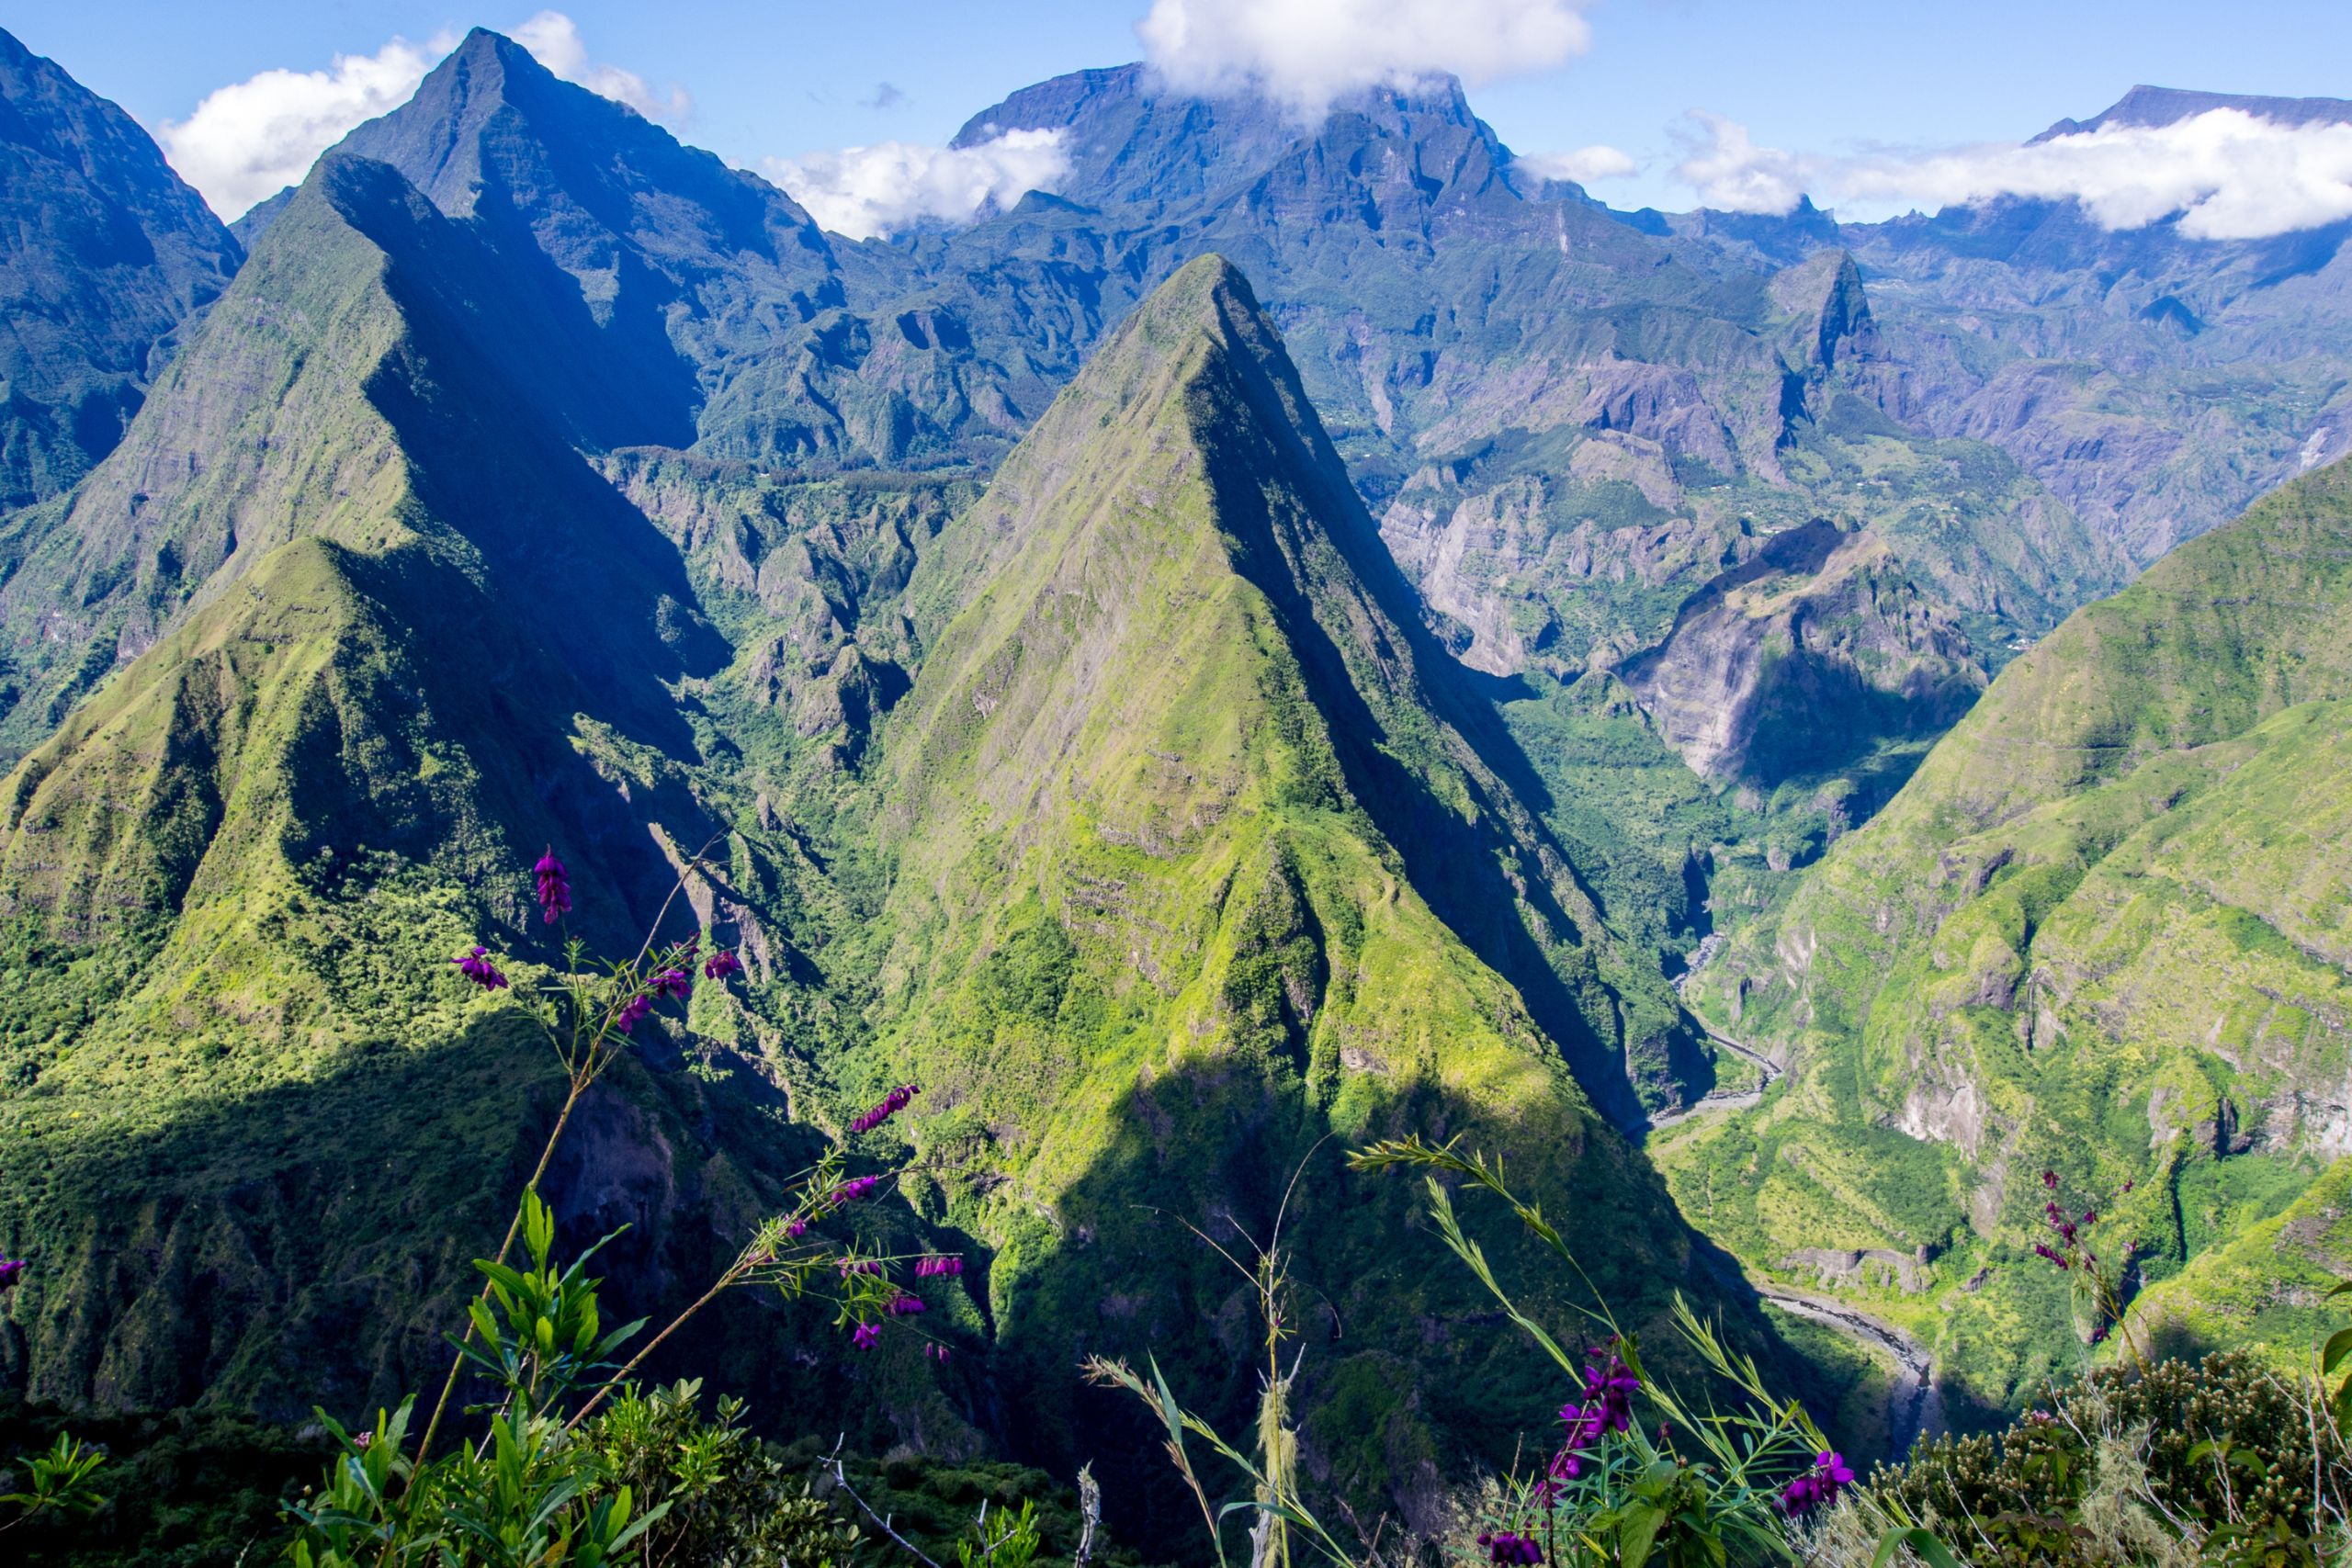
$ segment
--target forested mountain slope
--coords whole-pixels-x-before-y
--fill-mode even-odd
[[[2040,1223],[2041,1169],[2061,1169],[2140,1240],[2152,1311],[2216,1339],[2301,1346],[2313,1324],[2312,1286],[2352,1257],[2330,1172],[2352,1148],[2352,464],[2340,463],[2273,492],[2237,521],[2177,549],[2120,594],[2086,608],[2008,668],[1877,819],[1843,840],[1804,881],[1784,914],[1750,932],[1690,987],[1712,1016],[1786,1061],[1790,1084],[1736,1122],[1678,1145],[1668,1157],[1691,1217],[1756,1262],[1783,1268],[1804,1247],[1888,1246],[1934,1260],[1919,1310],[1991,1400],[2032,1371],[2033,1301],[2056,1288],[2022,1256]],[[2252,1230],[2308,1190],[2308,1208],[2281,1232]],[[1771,1171],[1753,1190],[1734,1190],[1719,1172]],[[1905,1171],[1906,1196],[1886,1187],[1888,1168]]]

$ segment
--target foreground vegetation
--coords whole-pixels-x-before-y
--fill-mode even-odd
[[[1254,1429],[1238,1442],[1182,1403],[1160,1365],[1090,1356],[1089,1381],[1135,1397],[1156,1422],[1219,1568],[1321,1560],[1348,1568],[1476,1562],[1612,1568],[1766,1563],[1861,1564],[2314,1564],[2338,1561],[2352,1542],[2352,1327],[2335,1334],[2300,1377],[2229,1352],[2193,1361],[2149,1358],[2129,1321],[2128,1248],[2104,1243],[2097,1213],[2060,1208],[2054,1171],[2040,1258],[2066,1281],[2070,1325],[2094,1346],[2112,1337],[2128,1359],[2047,1389],[2034,1410],[2004,1433],[1933,1439],[1863,1481],[1804,1408],[1678,1296],[1669,1355],[1651,1359],[1541,1210],[1514,1196],[1498,1162],[1415,1136],[1370,1144],[1349,1156],[1356,1171],[1419,1173],[1429,1224],[1566,1394],[1556,1438],[1453,1497],[1441,1529],[1417,1536],[1385,1517],[1367,1522],[1316,1479],[1295,1397],[1305,1310],[1288,1272],[1287,1197],[1265,1242],[1238,1251],[1193,1233],[1245,1280],[1261,1327]],[[451,961],[467,981],[536,1023],[569,1088],[497,1257],[486,1259],[435,1401],[412,1394],[352,1426],[322,1408],[314,1430],[288,1436],[229,1419],[127,1434],[126,1454],[21,1404],[6,1413],[12,1458],[0,1518],[30,1560],[86,1564],[283,1561],[300,1568],[826,1565],[897,1562],[1000,1568],[1200,1559],[1197,1540],[1111,1540],[1089,1471],[1067,1493],[1036,1472],[898,1457],[877,1465],[809,1439],[784,1448],[754,1435],[741,1400],[640,1380],[646,1358],[725,1291],[752,1287],[827,1305],[842,1356],[870,1354],[888,1335],[917,1337],[927,1360],[952,1359],[950,1338],[926,1333],[927,1290],[963,1273],[960,1255],[869,1247],[851,1217],[887,1188],[834,1146],[809,1167],[698,1298],[659,1331],[605,1322],[591,1265],[616,1235],[560,1259],[555,1218],[537,1190],[585,1094],[656,1010],[742,972],[734,952],[647,940],[633,958],[597,965],[571,941],[560,976],[520,997],[498,956],[478,944]],[[1456,1213],[1456,1192],[1497,1200],[1576,1282],[1565,1324],[1523,1304]],[[534,869],[537,901],[549,925],[571,908],[566,868],[550,852]],[[905,1113],[922,1091],[903,1084],[849,1124],[863,1135]],[[28,1263],[0,1258],[0,1293],[13,1292]],[[290,1473],[324,1459],[323,1474],[302,1485]]]

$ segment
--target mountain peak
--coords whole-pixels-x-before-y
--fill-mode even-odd
[[[1448,74],[1414,85],[1370,86],[1340,98],[1317,121],[1305,122],[1283,106],[1246,91],[1204,96],[1174,90],[1141,63],[1074,72],[1023,89],[966,122],[953,144],[967,148],[1012,130],[1060,131],[1069,162],[1060,192],[1095,208],[1133,203],[1162,213],[1205,210],[1290,163],[1301,165],[1288,177],[1319,186],[1345,186],[1349,195],[1321,189],[1308,206],[1345,210],[1361,208],[1363,191],[1383,185],[1383,172],[1412,167],[1421,181],[1411,188],[1413,200],[1426,204],[1456,188],[1465,177],[1481,187],[1508,155],[1489,130],[1473,115],[1459,81]]]
[[[2031,140],[2036,143],[2062,136],[2091,132],[2111,126],[2154,129],[2217,109],[2235,109],[2261,118],[2290,125],[2352,123],[2352,100],[2330,97],[2291,97],[2241,95],[2142,85],[2136,85],[2113,105],[2087,120],[2063,118]]]

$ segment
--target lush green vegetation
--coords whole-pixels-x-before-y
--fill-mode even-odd
[[[1676,1138],[1659,1152],[1686,1211],[1756,1267],[1793,1274],[1786,1260],[1802,1247],[1928,1248],[1931,1265],[1917,1295],[1880,1294],[1873,1308],[1913,1325],[1976,1402],[2007,1410],[2075,1352],[2031,1302],[2046,1285],[2015,1265],[2035,1235],[2041,1194],[2019,1174],[2051,1166],[2075,1174],[2132,1229],[2144,1324],[2188,1345],[2255,1345],[2296,1360],[2318,1323],[2312,1292],[2346,1257],[2333,1192],[2342,1134],[2325,1093],[2345,1074],[2346,845],[2352,625],[2343,615],[2352,474],[2340,465],[2279,491],[2237,522],[2178,550],[2123,593],[2084,611],[2009,669],[1882,815],[1836,846],[1781,911],[1751,926],[1691,992],[1720,1026],[1785,1055],[1790,1078],[1755,1112]]]
[[[2182,1342],[2303,1344],[2344,1241],[2333,1088],[2344,1076],[2342,478],[2322,478],[2067,626],[1923,763],[1926,738],[2010,645],[2113,579],[2117,559],[2007,456],[1894,423],[1853,263],[1822,256],[1771,274],[1566,206],[1505,245],[1522,208],[1467,112],[1399,108],[1445,144],[1489,238],[1426,251],[1324,220],[1331,191],[1283,186],[1268,201],[1332,231],[1305,252],[1271,244],[1262,214],[1182,224],[1186,248],[1229,241],[1279,287],[1302,367],[1234,269],[1159,239],[1102,251],[1100,209],[1035,203],[959,241],[870,247],[850,265],[790,203],[477,35],[409,109],[372,124],[285,203],[110,460],[72,494],[0,523],[0,1243],[37,1262],[0,1340],[0,1371],[48,1408],[349,1418],[430,1383],[449,1322],[537,1159],[563,1250],[615,1232],[611,1315],[675,1318],[828,1144],[892,1179],[855,1245],[954,1244],[974,1266],[928,1319],[963,1357],[780,1358],[808,1307],[727,1295],[653,1354],[644,1389],[695,1375],[749,1396],[748,1415],[647,1404],[581,1470],[517,1424],[518,1471],[444,1473],[466,1510],[514,1481],[574,1485],[556,1512],[611,1545],[662,1496],[673,1531],[695,1509],[654,1448],[724,1450],[722,1514],[775,1515],[811,1462],[758,1446],[831,1422],[866,1452],[1001,1453],[1065,1478],[1098,1452],[1115,1521],[1156,1546],[1193,1505],[1125,1399],[1079,1383],[1079,1357],[1155,1354],[1207,1423],[1261,1408],[1219,1247],[1298,1215],[1293,1266],[1320,1337],[1295,1393],[1320,1487],[1366,1517],[1422,1507],[1460,1466],[1504,1469],[1558,1388],[1499,1341],[1442,1226],[1325,1145],[1464,1134],[1515,1162],[1633,1332],[1700,1298],[1762,1392],[1883,1382],[1816,1328],[1769,1315],[1692,1224],[1759,1274],[1821,1280],[1931,1346],[1962,1420],[1995,1420],[2083,1355],[2064,1282],[2029,1268],[2021,1172],[2046,1159],[2120,1197],[2148,1325]],[[515,1014],[447,967],[479,935],[526,986],[567,973],[511,871],[556,841],[583,867],[580,929],[739,950],[753,984],[703,991],[584,1089]],[[190,1436],[111,1538],[123,1552],[225,1540],[277,1494]],[[1639,649],[1737,652],[1747,730],[1712,784],[1686,767]],[[1753,1113],[1698,1116],[1639,1151],[1617,1134],[1701,1090],[1761,1083],[1713,1054],[1666,978],[1690,962],[1709,1019],[1789,1063]],[[1470,527],[1447,615],[1427,615],[1380,533]],[[1029,1480],[940,1461],[964,1495],[1036,1502],[1047,1551],[1077,1550]],[[919,1116],[858,1131],[850,1112],[910,1077],[929,1090]],[[218,1530],[173,1511],[174,1477],[219,1477]],[[1333,144],[1387,167],[1393,129],[1341,116]],[[1509,1225],[1477,1241],[1508,1271],[1544,1250]],[[466,168],[506,179],[521,206],[473,202]],[[1885,1413],[1826,1398],[1833,1428],[1868,1431]],[[919,271],[955,248],[989,288]]]

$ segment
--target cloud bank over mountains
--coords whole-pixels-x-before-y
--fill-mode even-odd
[[[926,222],[961,223],[1010,206],[1030,190],[1053,191],[1067,173],[1069,162],[1062,130],[1014,130],[970,147],[948,148],[894,141],[815,152],[797,159],[767,159],[763,168],[827,230],[858,240],[900,232]]]
[[[2254,240],[2352,218],[2352,123],[2283,124],[2224,107],[2155,127],[2117,124],[2027,143],[1989,143],[1937,151],[1838,157],[1807,154],[1756,144],[1746,127],[1719,115],[1692,110],[1679,136],[1684,154],[1674,172],[1710,208],[1749,213],[1785,213],[1808,194],[1825,205],[1854,205],[1878,212],[1977,204],[2003,197],[2078,200],[2095,220],[2111,230],[2137,229],[2177,215],[2182,234],[2206,240]]]
[[[1515,154],[1514,163],[1543,176],[1583,185],[1631,176],[1639,167],[1633,156],[1612,146],[1596,144],[1564,152],[1524,154]]]
[[[1473,85],[1548,70],[1589,51],[1592,28],[1570,0],[1156,0],[1136,28],[1148,63],[1175,90],[1206,96],[1250,91],[1285,107],[1303,120],[1315,121],[1337,98],[1366,87],[1421,81],[1452,73]]]
[[[329,70],[268,70],[209,93],[187,119],[162,125],[156,136],[174,169],[224,219],[232,219],[285,186],[300,181],[318,154],[358,124],[391,110],[408,98],[426,73],[458,40],[445,33],[420,46],[396,37],[371,55],[335,55]]]
[[[541,10],[514,30],[512,36],[556,76],[625,105],[650,119],[672,122],[682,121],[692,113],[692,98],[684,89],[673,86],[666,97],[656,95],[640,75],[616,66],[592,62],[575,24],[569,17],[552,10]]]
[[[2077,200],[2103,226],[2130,230],[2177,216],[2183,235],[2214,241],[2260,238],[2352,218],[2352,123],[2279,123],[2237,108],[2214,108],[2162,126],[2114,122],[2030,141],[1833,155],[1760,144],[1742,122],[1697,108],[1668,131],[1678,152],[1672,175],[1710,209],[1784,214],[1808,196],[1853,218],[2016,197]],[[1309,127],[1347,94],[1457,77],[1474,85],[1556,69],[1593,48],[1587,0],[1153,0],[1134,27],[1148,66],[1168,91],[1208,96],[1251,95],[1277,104]],[[325,70],[271,69],[209,93],[186,119],[163,125],[157,136],[175,167],[226,218],[301,179],[318,154],[359,123],[399,106],[457,39],[445,33],[419,44],[396,37],[370,54],[338,54]],[[1069,165],[1058,131],[1019,130],[966,149],[894,141],[757,161],[829,229],[857,240],[973,219],[1011,205],[1028,190],[1055,190]],[[639,73],[594,59],[574,21],[561,11],[539,10],[511,34],[556,74],[673,126],[692,113],[692,98],[680,87],[658,94]],[[1627,177],[1642,166],[1628,152],[1602,144],[1520,156],[1532,173],[1585,185]],[[901,90],[881,83],[867,107],[903,102]]]

